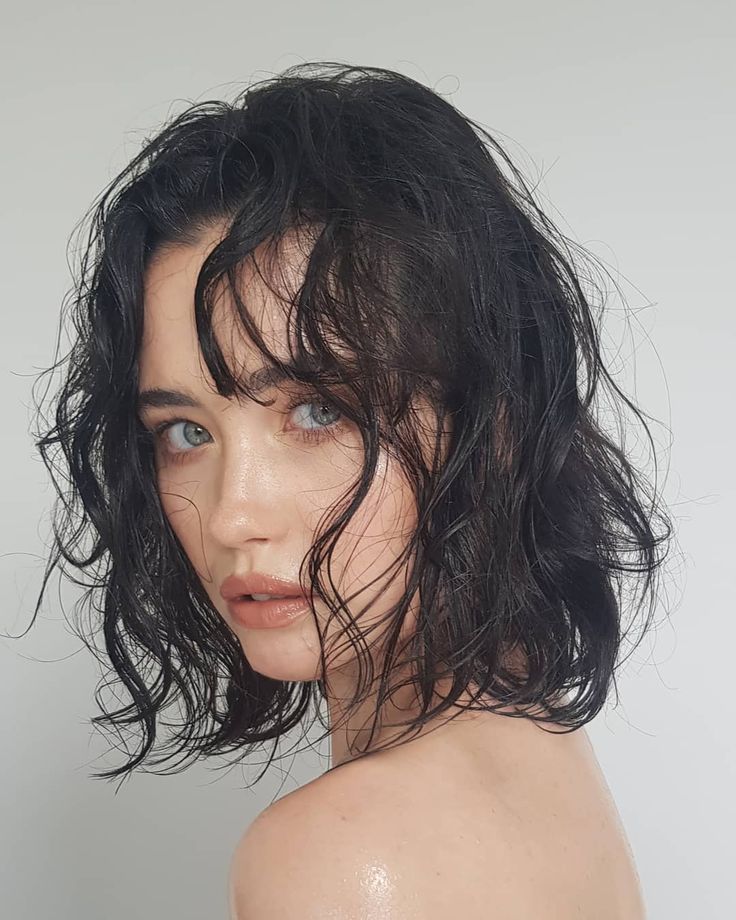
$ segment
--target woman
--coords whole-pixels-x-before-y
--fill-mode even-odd
[[[623,637],[618,572],[639,572],[649,599],[671,527],[667,514],[645,504],[645,483],[598,423],[593,401],[601,378],[641,417],[603,368],[592,310],[566,242],[538,209],[518,172],[492,137],[429,88],[391,70],[331,64],[299,66],[246,89],[233,103],[199,103],[169,122],[115,180],[96,207],[78,284],[74,342],[53,425],[36,442],[53,476],[50,448],[62,447],[72,491],[61,496],[54,557],[94,574],[109,661],[133,699],[130,707],[94,719],[118,726],[134,719],[144,732],[140,752],[104,778],[128,774],[146,759],[237,753],[241,760],[327,706],[332,766],[323,776],[268,806],[244,832],[229,869],[233,918],[546,918],[643,918],[642,893],[623,829],[584,730],[611,692]],[[151,758],[158,713],[176,699],[185,703],[183,722],[167,757]]]

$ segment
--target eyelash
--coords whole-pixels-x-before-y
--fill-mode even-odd
[[[316,443],[333,438],[335,434],[343,428],[346,422],[343,417],[334,422],[322,428],[300,430],[299,437],[303,442]],[[189,419],[178,417],[164,422],[154,427],[149,433],[155,442],[165,443],[164,436],[168,429],[179,423],[187,423],[196,424]],[[289,414],[298,406],[320,402],[324,405],[332,406],[333,405],[315,393],[305,396],[301,396],[293,400],[288,406]],[[187,450],[171,450],[164,446],[163,451],[170,461],[176,463],[186,462],[186,458],[197,450],[197,446]]]

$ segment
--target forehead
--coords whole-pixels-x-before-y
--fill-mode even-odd
[[[144,279],[144,325],[140,359],[141,375],[149,376],[165,366],[179,372],[199,372],[199,349],[194,312],[194,295],[197,278],[204,259],[221,238],[221,231],[214,229],[204,234],[196,244],[169,246],[158,252],[147,267]],[[288,354],[286,335],[286,315],[289,299],[295,296],[303,278],[309,251],[292,233],[283,239],[274,258],[269,252],[267,261],[263,259],[264,251],[255,250],[254,256],[258,266],[249,258],[243,263],[239,273],[239,294],[269,347],[275,353],[286,358]],[[213,331],[227,361],[235,367],[244,367],[243,357],[253,348],[237,316],[232,292],[224,281],[216,289],[212,319]]]

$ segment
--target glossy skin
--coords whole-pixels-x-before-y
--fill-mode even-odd
[[[364,721],[376,706],[369,697],[358,715],[332,735],[332,762],[343,766],[274,803],[247,829],[233,857],[230,876],[232,913],[239,920],[430,920],[452,916],[466,920],[570,920],[639,920],[643,917],[637,879],[620,823],[584,732],[548,735],[529,721],[485,713],[466,714],[447,725],[431,724],[406,746],[352,763],[347,740],[362,740]],[[198,350],[192,309],[195,274],[218,235],[214,229],[195,246],[162,251],[147,272],[139,387],[188,390],[201,406],[146,409],[141,421],[149,428],[186,418],[158,436],[157,478],[163,509],[214,605],[237,636],[253,668],[280,680],[314,680],[320,675],[318,632],[310,616],[281,629],[253,630],[234,624],[218,589],[227,575],[255,570],[295,579],[324,512],[340,498],[361,469],[362,445],[359,433],[346,426],[332,439],[304,441],[301,431],[318,426],[309,393],[268,393],[278,399],[272,407],[224,399],[214,391]],[[384,569],[398,555],[416,520],[403,471],[384,453],[375,484],[334,555],[333,572],[343,596],[361,592],[350,605],[354,615],[383,590],[383,599],[359,620],[368,627],[404,592],[400,577],[391,585]],[[284,309],[256,274],[248,273],[244,294],[273,350],[286,358]],[[229,361],[248,371],[261,364],[260,356],[234,324],[226,296],[215,313],[215,329]],[[355,678],[352,647],[345,641],[334,655],[329,704],[331,723],[337,725]],[[373,742],[381,744],[396,733],[390,722],[408,719],[413,703],[404,690],[384,712],[384,729]],[[304,266],[304,252],[296,244],[285,248],[280,264],[285,282],[296,285]],[[426,407],[419,407],[431,433],[433,417]],[[334,621],[327,639],[339,638],[340,624]],[[414,607],[404,632],[414,627]]]
[[[571,734],[545,734],[530,721],[483,713],[445,726],[404,746],[346,766],[282,798],[259,816],[245,833],[233,857],[230,875],[232,919],[242,920],[438,920],[449,917],[482,920],[644,920],[642,892],[622,825],[584,729]]]

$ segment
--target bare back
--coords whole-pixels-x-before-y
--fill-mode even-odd
[[[417,894],[418,914],[425,920],[454,916],[472,920],[499,916],[507,920],[570,920],[575,917],[602,920],[643,920],[645,913],[639,880],[619,816],[584,728],[573,733],[545,732],[528,719],[514,719],[487,713],[473,716],[473,723],[451,724],[401,747],[346,765],[316,781],[314,791],[366,801],[371,821],[378,821],[400,873]]]

